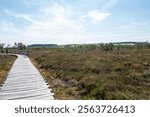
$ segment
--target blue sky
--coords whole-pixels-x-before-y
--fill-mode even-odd
[[[150,0],[0,0],[0,43],[12,44],[12,45],[16,42],[22,42],[26,44],[41,43],[71,44],[72,43],[97,43],[131,41],[150,41]]]

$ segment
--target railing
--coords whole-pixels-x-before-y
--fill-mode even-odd
[[[29,56],[29,50],[21,50],[15,49],[11,49],[3,48],[5,49],[0,49],[0,53],[4,54],[2,55],[13,54],[17,54]]]

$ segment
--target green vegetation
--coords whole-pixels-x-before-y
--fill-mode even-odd
[[[57,48],[59,46],[55,44],[31,44],[33,45],[28,45],[28,48]]]
[[[53,90],[55,94],[57,99],[98,99],[96,100],[103,99],[143,99],[150,99],[150,52],[149,45],[127,45],[101,44],[100,46],[94,45],[90,45],[84,46],[77,46],[69,48],[45,49],[30,49],[30,56],[47,80]]]
[[[5,56],[0,55],[0,86],[6,77],[12,65],[16,58],[17,57],[12,56],[8,56],[4,57]]]

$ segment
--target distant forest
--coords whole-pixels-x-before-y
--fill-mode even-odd
[[[115,42],[111,43],[103,43],[87,44],[66,44],[62,45],[52,44],[36,44],[28,45],[27,48],[69,48],[84,49],[93,49],[100,48],[105,50],[109,49],[110,50],[115,47],[119,47],[123,45],[129,48],[135,47],[141,49],[139,48],[145,47],[143,48],[147,47],[145,48],[150,48],[150,43],[148,42]]]

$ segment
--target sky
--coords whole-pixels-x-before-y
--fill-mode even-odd
[[[31,44],[40,44],[38,43],[47,44],[74,44],[97,43],[122,42],[132,41],[136,41],[141,42],[150,41],[150,0],[0,0],[0,43],[4,43],[13,45],[16,42],[21,42],[28,45]]]

